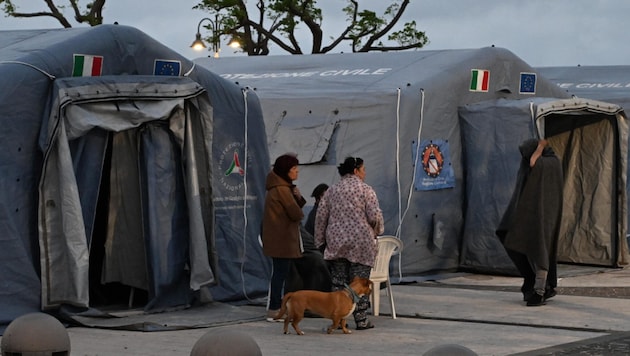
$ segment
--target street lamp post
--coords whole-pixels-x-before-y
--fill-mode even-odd
[[[191,48],[195,50],[202,50],[206,47],[201,37],[200,29],[203,22],[206,21],[210,22],[212,34],[211,41],[212,39],[212,49],[214,52],[214,57],[219,59],[220,45],[221,25],[222,17],[221,19],[217,13],[214,20],[208,18],[204,18],[199,21],[197,29],[196,37],[195,41],[191,44]]]

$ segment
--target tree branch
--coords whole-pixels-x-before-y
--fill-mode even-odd
[[[69,0],[71,6],[73,10],[75,20],[80,23],[87,22],[91,27],[102,23],[102,10],[106,0],[96,0],[88,3],[89,10],[84,14],[82,14],[77,0]],[[68,20],[59,10],[59,7],[55,4],[53,0],[44,0],[44,1],[50,12],[41,11],[39,12],[25,13],[19,12],[7,11],[7,14],[12,17],[19,18],[50,17],[55,19],[65,28],[71,28],[72,24]]]
[[[382,52],[393,51],[398,51],[416,48],[421,48],[423,45],[419,43],[415,43],[417,44],[413,44],[401,46],[389,46],[373,47],[369,47],[363,46],[358,52],[380,51]]]
[[[345,30],[335,39],[331,43],[331,44],[323,48],[322,49],[322,53],[326,53],[335,48],[340,43],[344,40],[351,39],[347,35],[352,29],[357,20],[358,12],[358,2],[355,0],[350,0],[354,7],[351,24],[347,26]]]
[[[396,14],[390,22],[380,31],[371,36],[366,42],[361,49],[358,50],[358,52],[367,52],[370,48],[374,49],[373,44],[379,39],[387,34],[395,25],[399,20],[404,12],[410,0],[404,0],[401,5]]]
[[[247,24],[251,26],[255,29],[260,33],[264,34],[267,38],[269,40],[270,40],[278,45],[283,49],[288,52],[292,54],[301,54],[291,47],[286,44],[280,39],[264,28],[259,24],[248,19]]]
[[[312,34],[312,48],[311,53],[320,53],[321,51],[323,31],[322,31],[320,23],[319,25],[312,16],[308,9],[310,4],[313,4],[312,0],[304,1],[302,8],[297,8],[294,3],[288,3],[288,13],[302,20]],[[297,51],[302,52],[295,38],[293,30],[289,35],[290,40],[296,50]]]

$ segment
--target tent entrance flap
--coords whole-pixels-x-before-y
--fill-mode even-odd
[[[550,145],[562,161],[565,180],[564,189],[563,215],[558,245],[558,261],[581,264],[615,266],[617,263],[619,234],[618,227],[617,183],[619,168],[617,163],[619,158],[618,134],[615,123],[615,116],[600,114],[586,115],[552,115],[546,118],[545,133]]]
[[[120,286],[127,296],[131,287],[146,291],[147,299],[145,310],[156,310],[190,303],[193,291],[215,282],[209,259],[212,231],[211,197],[205,185],[210,183],[211,107],[197,84],[186,78],[160,79],[163,83],[151,78],[138,83],[102,83],[96,78],[94,83],[86,83],[83,77],[79,87],[69,78],[58,83],[58,98],[42,137],[46,138],[44,163],[40,185],[40,241],[42,261],[42,307],[50,308],[65,304],[87,307],[97,303],[119,302]],[[96,92],[97,98],[82,99]],[[137,97],[129,99],[129,93],[135,93]]]

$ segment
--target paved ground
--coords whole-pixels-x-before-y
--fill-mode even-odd
[[[630,285],[630,269],[573,268],[567,266],[560,271],[559,294],[542,307],[525,307],[519,288],[521,280],[518,278],[461,273],[424,278],[413,283],[394,285],[394,294],[398,319],[392,319],[385,290],[381,290],[381,315],[371,317],[377,328],[345,335],[338,332],[328,335],[323,332],[329,321],[319,318],[307,318],[300,325],[307,335],[282,334],[282,324],[266,322],[263,318],[265,312],[263,306],[247,306],[237,307],[219,304],[173,313],[146,315],[130,312],[114,320],[83,319],[85,327],[71,327],[67,329],[72,345],[71,355],[188,355],[197,341],[205,335],[218,335],[223,332],[238,331],[246,334],[256,342],[264,355],[422,355],[434,348],[450,344],[463,346],[480,355],[630,355],[630,300],[627,292]],[[165,330],[152,332],[125,330],[128,325],[136,326],[134,330]]]

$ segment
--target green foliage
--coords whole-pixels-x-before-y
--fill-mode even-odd
[[[15,12],[15,6],[11,0],[0,0],[0,4],[2,5],[2,11],[5,12],[5,13],[7,17],[11,15],[11,14]]]
[[[389,35],[388,34],[388,39],[392,41],[396,41],[399,45],[404,46],[415,46],[420,43],[424,44],[428,43],[428,39],[425,32],[416,30],[416,21],[412,21],[405,24],[404,28],[400,31],[396,31]]]
[[[271,43],[292,54],[304,54],[296,37],[306,31],[310,32],[312,46],[310,53],[326,53],[336,48],[343,42],[349,43],[353,52],[401,50],[422,47],[429,42],[425,33],[416,29],[416,22],[412,21],[402,25],[402,29],[395,29],[410,0],[388,0],[392,3],[385,9],[382,15],[370,9],[360,9],[359,0],[347,0],[347,5],[341,9],[346,15],[346,26],[340,33],[327,37],[331,42],[327,45],[323,44],[323,30],[321,26],[324,17],[315,0],[255,0],[255,6],[250,2],[248,7],[246,0],[203,0],[193,9],[199,9],[218,16],[221,20],[220,35],[227,35],[240,42],[242,50],[250,55],[267,55]],[[363,4],[373,4],[371,0],[363,0]]]

